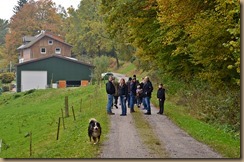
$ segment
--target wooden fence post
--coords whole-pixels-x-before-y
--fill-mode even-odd
[[[30,158],[32,155],[32,132],[30,132]]]
[[[30,137],[30,142],[29,146],[30,150],[29,149],[30,153],[30,158],[32,155],[32,132],[31,131],[29,132],[24,136],[26,137]]]
[[[65,128],[64,118],[63,109],[61,109],[61,110],[62,117],[63,125],[64,130]]]
[[[80,111],[81,113],[82,105],[82,99],[81,97],[80,104]]]
[[[58,123],[57,136],[57,141],[59,137],[60,122],[60,118],[59,116]]]
[[[69,109],[68,100],[68,96],[65,96],[65,117],[69,117]]]
[[[74,109],[72,104],[72,109],[74,120],[76,120],[74,110]]]

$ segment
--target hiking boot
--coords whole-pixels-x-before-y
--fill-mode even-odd
[[[147,115],[151,115],[151,113],[149,112],[143,114]]]
[[[106,113],[109,115],[115,115],[115,113],[109,112]]]

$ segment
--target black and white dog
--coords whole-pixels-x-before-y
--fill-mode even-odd
[[[94,144],[97,144],[100,140],[100,138],[102,131],[100,123],[94,118],[91,118],[89,121],[88,131],[88,135],[90,139],[90,143],[91,142],[91,138],[93,138]]]

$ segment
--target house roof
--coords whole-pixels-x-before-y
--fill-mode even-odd
[[[41,31],[41,33],[33,37],[31,36],[27,36],[23,37],[23,41],[29,42],[25,44],[24,44],[17,48],[17,50],[25,49],[30,47],[40,40],[41,39],[46,36],[62,43],[67,45],[68,46],[72,47],[71,45],[65,42],[61,38],[57,36],[52,34],[52,33],[44,31]]]
[[[21,63],[15,65],[18,66],[20,66],[28,64],[37,62],[43,60],[45,60],[51,58],[57,58],[66,60],[72,62],[88,66],[93,68],[95,67],[94,65],[79,61],[74,58],[70,57],[61,56],[57,55],[51,55],[53,56],[49,56],[41,58],[35,59]]]

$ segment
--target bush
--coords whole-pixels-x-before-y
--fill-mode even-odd
[[[241,98],[240,88],[238,87],[224,85],[220,88],[213,87],[207,82],[200,79],[194,78],[190,81],[186,82],[171,77],[167,75],[157,74],[156,72],[150,74],[153,74],[159,76],[164,76],[160,78],[153,77],[153,79],[159,79],[153,82],[162,82],[166,85],[166,90],[167,100],[170,100],[178,104],[185,106],[187,110],[192,116],[205,122],[213,124],[219,127],[224,127],[224,129],[230,132],[234,132],[238,134],[240,133],[241,111],[241,102],[240,98]],[[160,70],[157,71],[160,72]]]
[[[9,85],[3,85],[2,88],[3,92],[6,92],[10,90]]]
[[[2,79],[2,83],[11,83],[15,78],[15,74],[13,73],[2,73],[0,76],[1,81]]]
[[[102,79],[101,76],[102,73],[107,72],[107,70],[109,66],[109,59],[111,58],[104,56],[100,56],[102,57],[98,57],[94,58],[93,63],[95,66],[95,68],[93,74],[92,79],[96,80],[98,84],[99,84]]]

